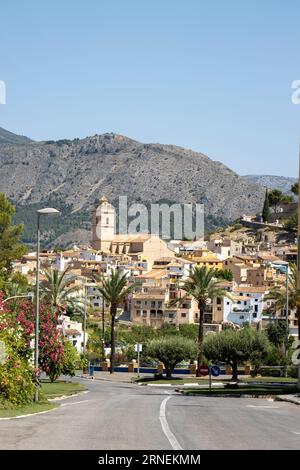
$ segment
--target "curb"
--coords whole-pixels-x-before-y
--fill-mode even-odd
[[[291,403],[299,406],[300,404],[300,399],[287,398],[283,396],[276,396],[275,399],[275,401],[279,401],[284,402]]]
[[[90,377],[81,376],[77,376],[75,377],[87,380],[91,380],[104,381],[114,383],[121,383],[132,384],[135,382],[129,381],[108,379],[106,378],[99,378],[88,376]]]
[[[89,390],[85,390],[71,395],[64,395],[53,398],[48,398],[49,403],[50,402],[54,402],[62,400],[67,399],[78,396],[86,394],[90,392]]]

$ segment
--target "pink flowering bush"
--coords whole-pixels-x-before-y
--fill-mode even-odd
[[[28,403],[33,400],[36,377],[41,371],[46,372],[52,382],[57,379],[61,372],[64,358],[64,352],[63,339],[61,333],[57,329],[57,316],[48,306],[41,306],[40,313],[39,352],[39,370],[34,371],[34,340],[35,334],[34,317],[35,319],[34,309],[31,303],[27,302],[22,303],[11,311],[8,305],[3,303],[2,296],[0,292],[0,407],[8,403],[15,406]]]
[[[0,296],[0,335],[1,349],[0,372],[0,407],[5,407],[9,404],[10,405],[16,406],[28,403],[32,401],[34,390],[34,373],[33,364],[28,360],[30,355],[27,342],[21,325],[16,323],[8,311],[6,312]]]

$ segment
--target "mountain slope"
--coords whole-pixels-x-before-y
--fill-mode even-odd
[[[24,136],[18,135],[8,131],[0,127],[0,144],[26,144],[32,142],[30,139]]]
[[[242,178],[221,163],[213,161],[205,155],[172,145],[150,144],[143,144],[123,136],[114,134],[105,134],[81,139],[41,142],[34,142],[24,145],[0,145],[0,191],[6,192],[18,207],[18,220],[22,220],[27,212],[26,223],[30,219],[29,214],[42,204],[49,204],[62,209],[64,217],[57,223],[61,228],[61,232],[48,233],[48,239],[54,240],[61,234],[79,228],[89,229],[90,211],[104,193],[111,201],[116,202],[118,196],[127,195],[129,201],[145,203],[164,201],[187,203],[204,202],[207,220],[218,226],[223,221],[234,220],[244,213],[256,213],[261,209],[264,193],[263,187]]]
[[[289,177],[285,177],[269,175],[246,175],[242,177],[247,181],[260,185],[266,188],[267,187],[270,189],[279,189],[285,193],[290,193],[291,186],[296,182],[296,178]]]

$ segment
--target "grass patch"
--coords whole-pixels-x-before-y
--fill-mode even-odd
[[[278,383],[290,383],[292,384],[297,383],[297,379],[296,378],[286,377],[264,377],[258,376],[260,377],[253,377],[245,379],[240,379],[240,381],[247,382],[247,383],[255,382],[259,382]]]
[[[272,395],[280,395],[297,393],[297,387],[288,385],[289,386],[254,386],[250,387],[246,386],[239,386],[237,389],[213,388],[210,392],[209,388],[201,389],[188,389],[181,392],[185,395],[201,395],[208,396],[206,395],[227,396],[237,396],[250,395],[257,396],[261,395],[265,396]]]
[[[0,418],[7,418],[20,416],[24,415],[37,413],[50,410],[55,408],[58,406],[56,405],[48,402],[42,401],[44,402],[32,403],[20,407],[0,409]]]
[[[62,396],[70,396],[75,394],[86,390],[86,387],[82,384],[74,382],[62,381],[57,381],[53,383],[46,381],[42,381],[42,391],[46,398],[56,398]]]

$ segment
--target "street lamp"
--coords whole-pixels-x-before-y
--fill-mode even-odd
[[[30,293],[17,295],[8,297],[7,298],[3,300],[3,304],[4,303],[10,300],[18,298],[27,298],[31,299],[32,302],[34,295],[31,291]]]
[[[38,347],[39,339],[39,277],[40,263],[39,259],[40,249],[40,219],[42,215],[52,215],[60,213],[57,209],[51,208],[45,208],[37,210],[37,241],[36,264],[36,293],[35,316],[35,353],[34,362],[36,373],[38,369],[39,351],[39,345]],[[38,402],[38,397],[39,385],[37,379],[36,381],[35,390],[35,394],[34,398],[35,402]]]

